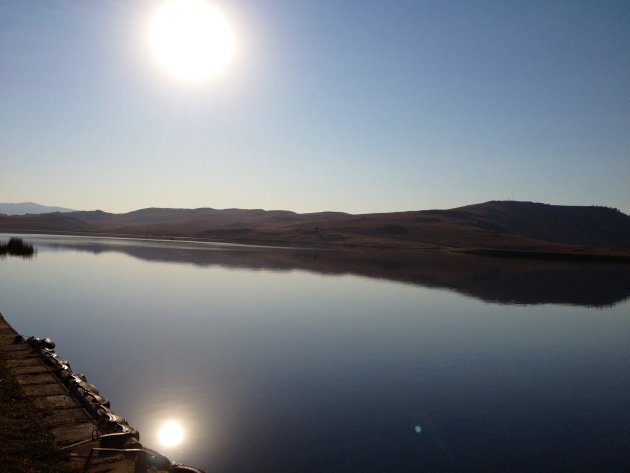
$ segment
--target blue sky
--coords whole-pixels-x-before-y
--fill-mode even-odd
[[[146,40],[146,27],[159,2],[126,0],[114,1],[3,0],[0,5],[0,202],[32,201],[75,208],[122,212],[150,206],[288,209],[300,212],[334,210],[358,213],[454,207],[483,201],[512,199],[575,205],[609,205],[630,214],[630,3],[606,1],[226,0],[214,2],[230,19],[238,41],[234,62],[219,76],[199,84],[180,83],[163,72],[152,59]]]

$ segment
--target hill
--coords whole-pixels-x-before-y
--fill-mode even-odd
[[[14,215],[37,214],[56,212],[71,212],[74,210],[62,207],[46,206],[31,202],[25,202],[23,203],[0,203],[0,214]]]
[[[149,208],[122,214],[114,214],[101,211],[87,211],[16,216],[0,216],[0,231],[80,233],[159,238],[189,238],[235,243],[319,247],[404,248],[437,250],[444,249],[466,251],[568,253],[623,254],[630,255],[630,217],[615,209],[603,207],[561,206],[528,202],[493,201],[452,209],[352,215],[338,212],[328,212],[300,214],[288,211],[276,211],[232,209],[220,210],[208,208],[190,209]]]

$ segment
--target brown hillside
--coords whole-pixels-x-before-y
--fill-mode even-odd
[[[481,250],[564,252],[613,252],[617,254],[630,254],[630,217],[616,210],[602,207],[559,206],[526,202],[508,202],[495,201],[453,209],[355,215],[335,212],[300,214],[288,211],[276,211],[231,209],[221,210],[208,208],[190,209],[171,209],[149,208],[123,214],[113,214],[100,211],[60,213],[19,216],[0,216],[0,231],[71,232],[125,235],[158,238],[192,238],[239,243],[302,246]]]

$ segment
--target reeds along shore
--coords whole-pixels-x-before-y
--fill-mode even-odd
[[[13,237],[6,243],[0,243],[0,256],[7,256],[5,255],[28,257],[32,256],[35,252],[33,245],[27,242],[24,242],[21,238]]]

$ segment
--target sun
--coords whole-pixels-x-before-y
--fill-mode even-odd
[[[221,72],[232,60],[235,49],[235,40],[233,30],[226,17],[215,7],[203,0],[166,0],[156,11],[150,22],[148,33],[149,45],[157,61],[165,70],[178,79],[195,82],[209,79]]]

